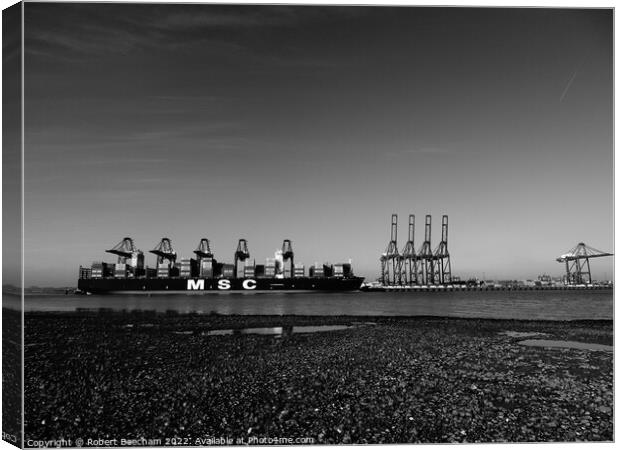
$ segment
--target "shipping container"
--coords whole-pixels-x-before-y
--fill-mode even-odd
[[[83,279],[87,279],[91,278],[92,269],[87,267],[84,267],[80,266],[79,274],[79,278]]]
[[[242,263],[237,266],[236,270],[233,271],[234,275],[232,275],[236,278],[243,278],[244,274],[244,268],[245,270],[243,263]]]
[[[114,276],[114,264],[110,264],[103,262],[93,262],[91,269],[91,277],[96,278],[102,278],[112,276]]]
[[[344,263],[343,266],[343,274],[345,277],[349,277],[352,276],[351,264],[349,263]]]
[[[323,273],[325,277],[329,277],[333,276],[333,266],[324,264],[323,267]]]
[[[112,274],[113,276],[113,270],[114,264],[108,264],[104,262],[97,261],[92,263],[91,268],[91,276],[95,278],[100,278],[108,276]]]
[[[122,274],[122,276],[126,276],[127,271],[128,267],[127,264],[123,263],[118,263],[114,264],[114,272],[115,276],[118,276]]]
[[[194,277],[199,275],[200,273],[198,266],[198,261],[195,259],[185,258],[181,259],[179,264],[180,272],[179,272],[181,277]]]
[[[265,275],[265,266],[263,265],[256,265],[255,268],[255,276],[257,277],[261,277]]]
[[[324,277],[324,271],[323,267],[319,266],[311,266],[309,270],[310,273],[309,274],[310,277]]]
[[[214,260],[211,258],[204,258],[200,260],[200,276],[206,278],[213,278],[214,272]]]
[[[220,277],[222,274],[224,264],[222,263],[218,263],[216,262],[214,266],[214,278]]]
[[[223,264],[222,269],[222,276],[226,278],[229,278],[234,277],[235,272],[235,268],[233,264]]]
[[[305,268],[303,264],[295,264],[294,267],[294,272],[293,270],[294,277],[304,277],[305,273]]]
[[[130,267],[134,268],[143,269],[144,267],[144,256],[143,252],[139,251],[137,251],[132,253],[130,258],[127,259],[127,262]]]

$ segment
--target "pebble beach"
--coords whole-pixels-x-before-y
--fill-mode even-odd
[[[26,313],[25,439],[85,438],[187,439],[214,437],[249,440],[260,438],[294,438],[317,444],[613,441],[613,321],[533,321],[423,317],[287,316],[233,316],[228,315],[142,312]],[[277,329],[260,335],[247,329]],[[313,332],[303,331],[328,325],[341,325]]]

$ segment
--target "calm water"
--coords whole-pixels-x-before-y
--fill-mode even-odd
[[[111,308],[117,310],[146,310],[192,312],[250,315],[402,315],[421,315],[488,318],[569,320],[574,319],[613,319],[613,295],[611,290],[594,290],[590,291],[483,291],[461,292],[395,292],[373,293],[356,292],[336,293],[238,293],[195,295],[76,296],[71,295],[49,296],[30,296],[26,298],[25,311],[72,311],[78,308]]]

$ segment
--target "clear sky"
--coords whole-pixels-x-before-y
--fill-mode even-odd
[[[247,238],[251,256],[261,263],[289,237],[300,263],[353,261],[355,272],[373,279],[379,275],[379,255],[388,246],[390,213],[400,214],[399,248],[403,248],[408,213],[414,213],[420,225],[426,214],[433,214],[433,248],[439,243],[441,214],[449,214],[453,275],[495,278],[531,278],[543,273],[560,276],[564,267],[554,259],[581,241],[600,250],[613,251],[612,10],[254,6],[62,4],[25,3],[25,285],[73,285],[79,265],[114,258],[103,251],[130,235],[145,253],[166,235],[181,256],[190,257],[202,236],[210,239],[217,259],[231,263],[238,238]],[[595,278],[612,277],[611,257],[591,262]],[[421,225],[416,233],[416,249],[424,239]],[[155,256],[148,253],[147,264],[154,266]]]

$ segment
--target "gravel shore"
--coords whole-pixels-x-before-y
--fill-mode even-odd
[[[525,346],[518,342],[535,338],[613,345],[612,321],[522,321],[413,317],[222,316],[142,313],[82,313],[26,313],[25,439],[90,438],[139,438],[156,439],[187,438],[194,446],[196,438],[214,437],[233,438],[311,438],[314,443],[349,443],[613,441],[613,353],[608,351]],[[209,331],[282,326],[282,335],[232,334],[212,335]],[[298,334],[291,326],[350,325],[347,329]]]

